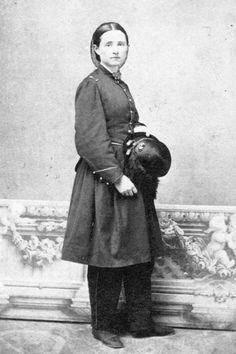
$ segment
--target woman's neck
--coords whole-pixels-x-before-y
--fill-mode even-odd
[[[100,63],[104,68],[105,66],[105,70],[106,68],[109,72],[113,73],[117,73],[119,71],[119,67],[118,66],[111,69],[112,68],[107,67],[104,63]]]

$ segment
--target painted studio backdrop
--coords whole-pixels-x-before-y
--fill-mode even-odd
[[[0,198],[62,200],[69,200],[74,176],[74,165],[78,161],[74,145],[74,95],[79,82],[94,69],[89,54],[89,44],[93,32],[100,23],[112,20],[122,23],[130,38],[130,51],[128,60],[122,71],[124,79],[129,85],[140,114],[140,120],[147,124],[156,136],[167,144],[172,152],[173,162],[170,172],[161,182],[157,202],[172,204],[233,205],[236,201],[235,185],[236,173],[235,153],[236,149],[235,126],[236,99],[235,95],[236,49],[236,4],[234,0],[210,1],[173,0],[109,1],[82,0],[58,1],[2,0],[0,4],[1,33],[0,42],[1,89],[0,94],[0,136],[1,151]]]
[[[56,320],[89,321],[89,303],[86,280],[86,266],[60,261],[60,255],[67,217],[68,206],[78,158],[74,143],[74,99],[76,88],[84,77],[94,70],[90,55],[90,40],[95,29],[103,22],[112,21],[119,22],[127,31],[131,42],[128,60],[122,71],[123,80],[129,85],[142,121],[148,126],[151,132],[168,146],[172,155],[172,165],[169,174],[161,179],[156,204],[167,255],[156,263],[153,278],[153,298],[156,321],[181,326],[236,329],[236,162],[236,0],[230,0],[69,0],[0,0],[0,167],[0,318],[52,319]]]

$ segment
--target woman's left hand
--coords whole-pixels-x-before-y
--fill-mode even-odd
[[[124,196],[133,196],[137,194],[137,189],[133,183],[127,176],[123,175],[118,181],[114,183],[115,186],[119,193],[120,193]]]

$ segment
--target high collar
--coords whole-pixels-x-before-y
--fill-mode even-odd
[[[111,78],[116,81],[118,80],[119,82],[121,75],[120,71],[116,72],[118,73],[113,73],[106,68],[101,64],[99,64],[98,67],[98,69],[102,71],[105,74]]]

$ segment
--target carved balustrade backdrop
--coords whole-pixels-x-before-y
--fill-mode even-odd
[[[157,322],[180,326],[202,328],[236,329],[236,207],[190,206],[166,205],[156,205],[162,232],[162,236],[165,250],[163,255],[156,259],[152,287],[154,317]],[[0,317],[5,318],[47,319],[54,320],[79,321],[84,322],[89,321],[89,301],[86,280],[86,266],[63,261],[60,259],[69,203],[57,202],[13,200],[0,200]]]

